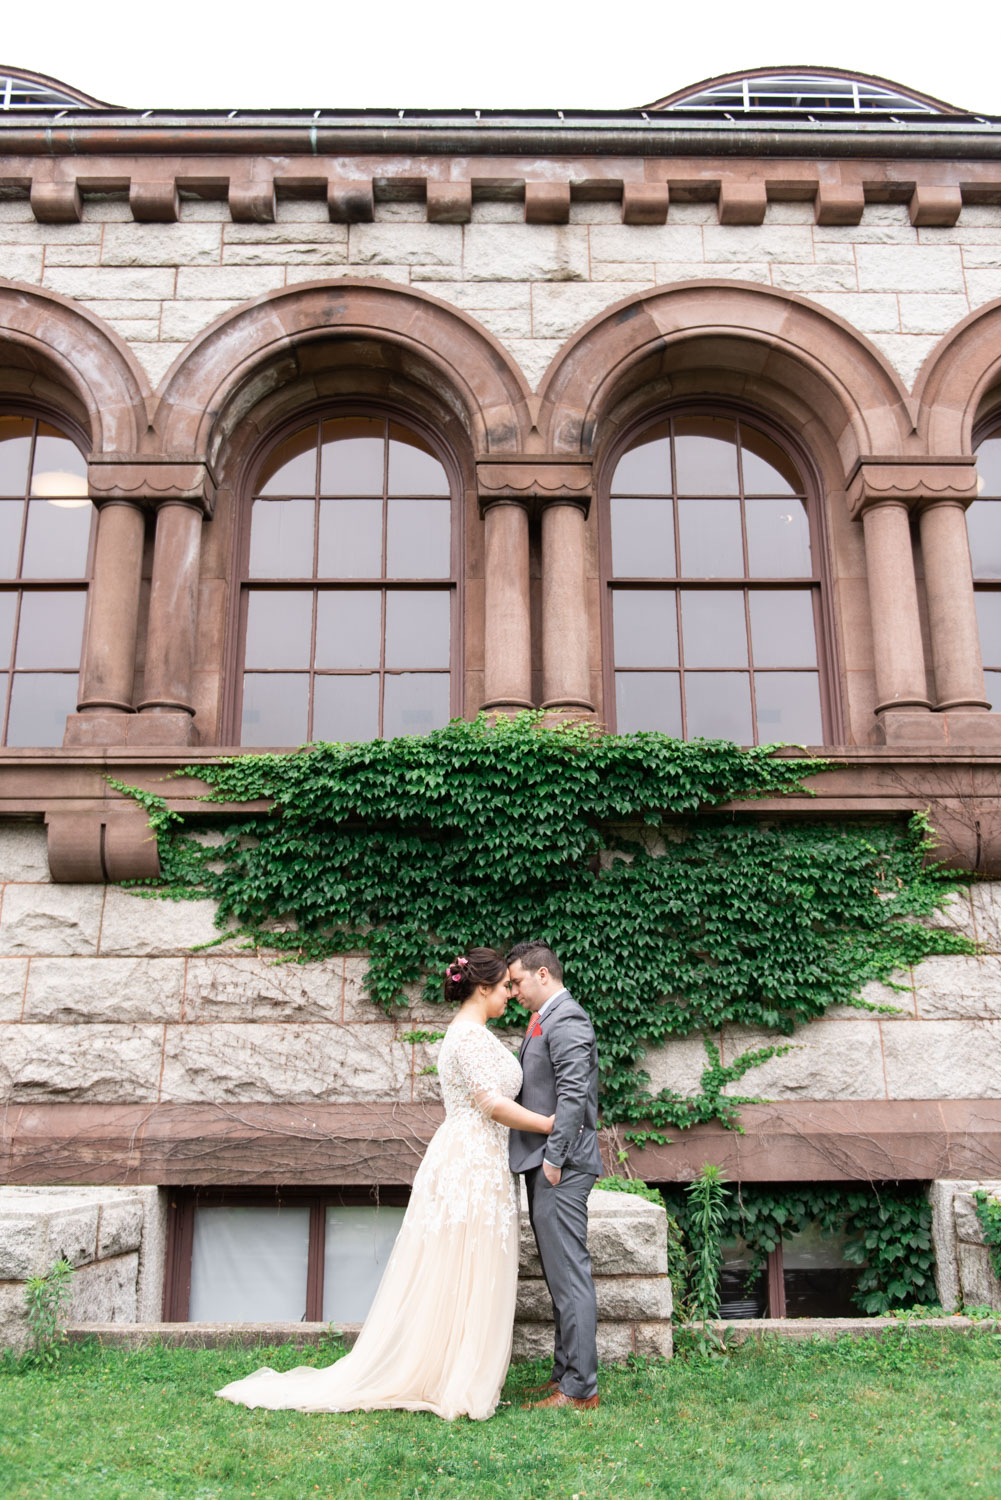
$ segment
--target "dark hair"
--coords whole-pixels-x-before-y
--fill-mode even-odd
[[[461,1002],[468,998],[479,985],[494,986],[506,976],[507,962],[499,952],[489,947],[477,947],[453,959],[446,969],[443,984],[443,996],[446,1001]]]
[[[562,966],[556,954],[542,939],[523,941],[515,944],[507,954],[507,962],[509,966],[519,960],[527,971],[534,973],[545,967],[556,980],[563,980]]]

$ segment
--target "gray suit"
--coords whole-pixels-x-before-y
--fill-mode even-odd
[[[594,1032],[586,1013],[565,989],[551,1001],[541,1022],[541,1034],[526,1035],[519,1054],[524,1076],[518,1103],[542,1115],[556,1114],[554,1129],[550,1137],[516,1130],[510,1132],[510,1163],[513,1171],[524,1173],[531,1221],[554,1311],[555,1335],[553,1378],[567,1395],[583,1399],[597,1392],[596,1301],[587,1246],[587,1197],[596,1178],[604,1171],[597,1140],[598,1063]],[[543,1158],[562,1172],[560,1183],[554,1189],[542,1171]]]

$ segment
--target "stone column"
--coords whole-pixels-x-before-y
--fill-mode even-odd
[[[108,714],[131,714],[133,710],[133,683],[146,518],[140,505],[128,500],[105,500],[99,511],[93,575],[89,589],[87,630],[81,674],[77,714],[100,712]]]
[[[146,652],[145,697],[139,708],[142,715],[172,716],[175,721],[169,742],[186,742],[177,737],[177,716],[193,717],[193,674],[197,621],[197,606],[203,509],[193,500],[172,498],[162,501],[158,509]]]
[[[867,505],[862,513],[876,680],[877,715],[895,709],[930,710],[927,690],[908,508],[901,500],[891,499]]]
[[[929,501],[920,511],[920,529],[928,605],[932,656],[935,675],[936,703],[938,710],[986,711],[990,706],[986,697],[964,502],[954,497]]]
[[[484,509],[485,552],[484,601],[485,626],[484,651],[484,709],[499,712],[513,712],[534,707],[531,692],[531,642],[528,511],[521,500],[489,500]]]
[[[593,711],[590,690],[587,605],[585,509],[578,500],[561,499],[548,500],[542,514],[542,623],[543,709]]]

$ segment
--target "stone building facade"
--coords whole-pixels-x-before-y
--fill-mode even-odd
[[[157,870],[145,820],[108,777],[153,787],[179,765],[245,748],[416,731],[457,716],[539,707],[621,728],[810,742],[837,760],[816,782],[811,812],[896,819],[929,807],[945,857],[985,878],[943,916],[982,942],[979,957],[926,960],[888,994],[895,1015],[828,1014],[740,1085],[775,1101],[746,1109],[744,1137],[707,1125],[643,1156],[648,1180],[678,1180],[711,1156],[744,1181],[994,1179],[1001,1147],[1001,956],[996,885],[1001,856],[1001,125],[888,84],[807,72],[741,78],[623,112],[137,112],[106,107],[48,80],[26,80],[0,121],[0,472],[6,669],[0,775],[0,1172],[7,1184],[155,1184],[173,1193],[166,1306],[185,1312],[196,1202],[285,1185],[314,1236],[309,1305],[321,1308],[315,1264],[323,1214],[403,1192],[438,1115],[428,1049],[399,1039],[427,1018],[418,1004],[393,1024],[363,998],[364,954],[319,967],[274,969],[237,951],[192,952],[215,934],[204,904],[146,902],[115,884]],[[695,1091],[702,1043],[676,1042],[648,1062],[654,1084]],[[765,816],[796,817],[806,799],[758,804]],[[176,781],[168,795],[189,811],[199,786]],[[726,1061],[749,1040],[726,1032],[716,1040]]]

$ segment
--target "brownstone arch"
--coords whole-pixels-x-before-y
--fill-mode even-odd
[[[33,287],[6,282],[0,285],[0,399],[31,402],[70,418],[89,439],[93,458],[138,452],[147,429],[149,386],[144,374],[126,344],[102,320],[65,297]]]
[[[996,413],[1001,404],[1001,299],[997,299],[970,314],[947,333],[926,358],[915,385],[915,398],[919,405],[919,428],[929,453],[948,458],[972,455],[975,425],[985,416]]]

